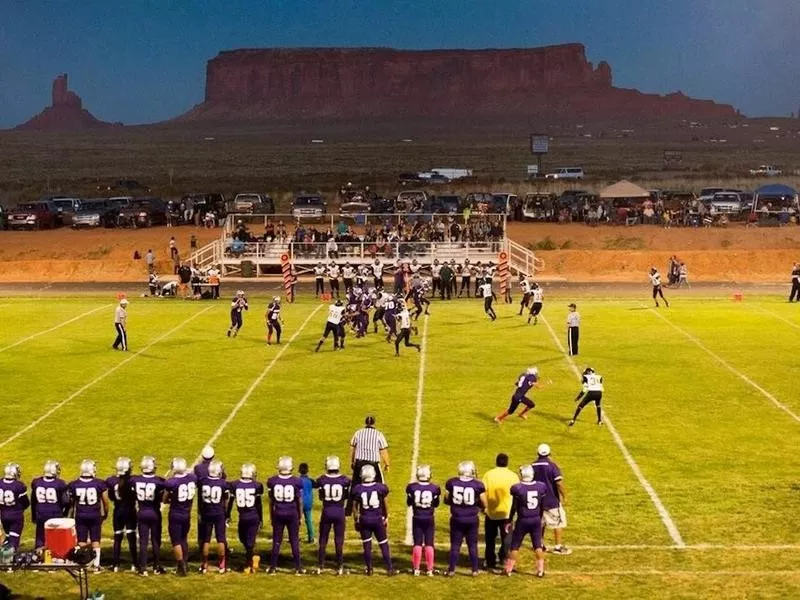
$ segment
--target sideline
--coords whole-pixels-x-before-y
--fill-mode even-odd
[[[654,311],[649,311],[654,315],[683,335],[689,340],[713,358],[721,365],[744,381],[759,392],[766,398],[772,402],[776,407],[785,412],[798,423],[800,423],[800,416],[791,410],[789,407],[782,403],[774,396],[725,360],[707,347],[697,338],[685,330],[681,328],[665,317],[660,312]]]
[[[796,329],[800,329],[800,324],[794,322],[786,318],[779,314],[764,308],[757,304],[749,303],[747,306],[765,314],[769,315],[783,322]]]
[[[13,348],[38,337],[54,331],[87,316],[114,306],[114,304],[110,303],[81,314],[50,328],[28,336],[16,342],[4,347],[0,348],[0,353]]]
[[[677,549],[687,547],[676,525],[669,513],[652,486],[644,476],[635,460],[628,450],[605,410],[603,410],[603,420],[625,460],[650,498]],[[567,354],[561,341],[557,336],[546,317],[541,317],[555,343],[579,381],[583,380],[581,374],[572,357]]]
[[[0,443],[0,448],[4,447],[35,427],[40,423],[87,390],[107,377],[131,361],[193,320],[215,307],[210,306],[200,311],[195,313],[175,327],[158,337],[140,350],[134,353],[122,361],[118,363],[73,393],[65,399],[55,405],[35,420],[5,440]]]
[[[310,321],[324,305],[320,303],[306,318],[288,341],[274,357],[250,386],[225,419],[206,443],[207,446],[212,446],[224,431],[244,405],[255,390],[261,383],[284,353],[297,338]],[[195,459],[193,464],[199,464],[202,459],[202,452]]]
[[[424,382],[426,362],[428,325],[430,317],[426,315],[421,338],[422,349],[420,355],[416,401],[412,451],[410,481],[416,481],[416,472],[418,465],[420,444],[421,424],[424,390]],[[413,544],[412,528],[413,512],[411,507],[407,507],[406,522],[405,544],[409,546]]]

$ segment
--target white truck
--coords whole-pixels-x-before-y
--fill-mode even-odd
[[[756,169],[750,169],[750,174],[753,176],[771,177],[778,176],[782,174],[781,170],[772,165],[761,165]]]
[[[424,180],[439,180],[443,179],[449,181],[465,178],[472,177],[473,173],[473,169],[455,168],[434,168],[429,171],[417,173],[418,177]]]

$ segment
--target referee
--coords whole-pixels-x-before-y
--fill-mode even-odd
[[[124,351],[128,350],[126,325],[127,319],[127,310],[128,300],[124,298],[120,300],[119,305],[116,309],[115,312],[114,324],[117,335],[112,347],[115,350],[120,349]]]
[[[567,332],[568,354],[573,356],[578,354],[579,340],[580,315],[577,311],[577,307],[575,303],[571,303],[568,305],[569,311],[567,318]]]
[[[352,485],[361,484],[361,470],[364,465],[372,465],[375,469],[377,483],[384,483],[383,469],[388,471],[390,467],[390,461],[387,441],[383,433],[375,428],[375,417],[369,414],[365,419],[364,427],[358,430],[353,434],[350,444],[350,464],[353,470]],[[352,507],[352,501],[348,499],[345,513],[350,514]],[[381,470],[381,461],[384,466]]]

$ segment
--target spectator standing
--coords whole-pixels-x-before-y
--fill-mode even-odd
[[[791,279],[791,289],[789,299],[789,303],[793,302],[800,301],[800,263],[794,263],[792,268]]]
[[[681,262],[679,267],[678,274],[679,279],[678,280],[678,287],[690,287],[688,280],[688,268],[683,261]]]
[[[148,270],[148,274],[153,274],[155,271],[154,262],[155,264],[155,257],[152,249],[148,249],[147,253],[145,255],[145,262]]]
[[[303,513],[307,534],[307,543],[314,543],[315,534],[314,529],[312,512],[313,500],[313,489],[314,483],[309,476],[309,468],[307,463],[300,463],[298,470],[302,484],[303,495],[302,499]]]
[[[551,450],[548,444],[543,443],[538,446],[536,461],[532,464],[534,471],[534,480],[544,483],[547,488],[547,492],[541,502],[543,513],[544,526],[554,529],[555,545],[552,551],[555,554],[569,555],[572,551],[563,544],[563,530],[567,524],[564,508],[566,501],[566,494],[563,482],[563,477],[558,465],[551,459]]]
[[[485,567],[490,570],[494,569],[505,562],[507,551],[505,536],[505,531],[509,523],[512,504],[511,487],[520,481],[518,476],[508,468],[509,458],[505,453],[499,453],[496,458],[496,467],[484,473],[483,480],[486,491],[487,503],[485,511],[486,515],[484,522],[485,542]],[[496,543],[498,536],[500,540],[499,554],[496,551]]]

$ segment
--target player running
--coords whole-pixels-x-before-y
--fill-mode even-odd
[[[668,309],[669,307],[669,303],[665,297],[662,288],[661,277],[658,271],[655,267],[652,267],[649,272],[649,276],[652,286],[652,296],[656,307],[659,307],[658,297],[661,297]]]
[[[535,326],[538,322],[538,316],[541,312],[543,305],[543,290],[536,281],[531,284],[531,297],[532,303],[527,323],[530,324],[532,318]]]
[[[280,297],[276,296],[272,298],[272,302],[268,305],[265,315],[265,320],[268,331],[267,336],[267,344],[271,346],[273,334],[275,332],[276,342],[279,345],[281,336],[283,322],[281,316],[281,308]]]
[[[416,472],[416,481],[406,485],[406,503],[412,510],[412,535],[413,539],[412,558],[413,576],[419,576],[422,557],[424,550],[427,576],[434,576],[434,536],[435,532],[434,511],[440,505],[441,488],[431,482],[431,469],[429,465],[420,465]]]
[[[343,563],[343,550],[345,535],[345,504],[350,494],[351,480],[346,476],[340,473],[340,459],[336,456],[328,456],[325,461],[326,473],[317,479],[313,486],[318,488],[319,497],[322,503],[322,512],[319,526],[318,575],[324,571],[326,550],[331,528],[334,532],[334,543],[336,559],[336,571],[338,575],[344,574]]]
[[[315,352],[319,352],[321,347],[330,334],[333,334],[334,346],[334,350],[343,349],[344,345],[343,335],[344,329],[343,322],[345,318],[345,314],[346,308],[341,300],[337,300],[334,304],[329,307],[328,317],[323,335],[318,342]]]
[[[522,296],[520,304],[519,316],[522,316],[524,310],[529,307],[531,296],[531,284],[525,275],[521,273],[519,276],[519,285]]]
[[[529,368],[517,378],[516,387],[510,402],[509,407],[493,420],[499,424],[510,415],[514,413],[520,404],[525,406],[519,417],[523,419],[527,419],[527,412],[535,407],[535,403],[527,397],[527,393],[532,389],[540,386],[538,367],[533,366]]]
[[[399,325],[400,331],[397,335],[395,342],[395,356],[400,356],[399,350],[401,342],[404,342],[405,347],[415,347],[421,353],[421,345],[410,342],[411,329],[412,327],[410,313],[404,302],[400,301],[400,312],[395,316]]]
[[[492,306],[493,301],[497,299],[496,295],[492,288],[492,282],[488,278],[488,276],[484,276],[483,281],[479,286],[480,293],[484,300],[484,311],[493,322],[498,318]]]
[[[505,575],[510,576],[519,557],[519,550],[526,536],[530,536],[535,553],[536,559],[537,577],[544,577],[544,550],[542,540],[543,535],[542,520],[542,500],[548,489],[545,484],[534,480],[534,468],[530,465],[524,465],[519,468],[520,482],[511,486],[512,505],[509,522],[507,526],[507,533],[511,533],[511,541],[509,545],[510,554],[505,563]],[[512,532],[512,523],[516,517]]]
[[[243,290],[238,290],[231,303],[230,316],[231,324],[227,332],[227,337],[236,337],[243,324],[243,311],[249,310],[249,306]]]
[[[572,418],[568,423],[570,427],[574,425],[580,413],[586,405],[593,403],[595,404],[597,416],[597,425],[603,426],[601,404],[604,387],[603,384],[603,377],[597,373],[590,367],[586,367],[582,375],[582,389],[576,398],[574,402],[580,402]]]

